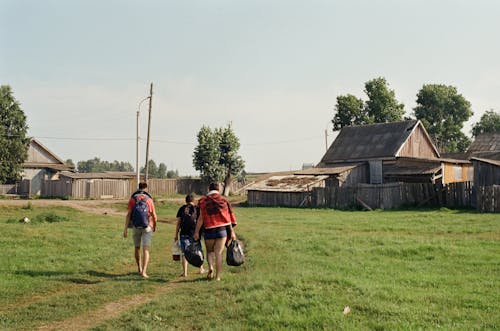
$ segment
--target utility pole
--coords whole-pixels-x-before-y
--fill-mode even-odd
[[[146,152],[145,171],[145,180],[146,184],[148,181],[148,177],[149,169],[148,164],[149,166],[149,156],[150,136],[151,118],[152,106],[153,88],[153,84],[152,82],[150,86],[149,107],[148,123],[147,140]]]
[[[328,150],[328,133],[326,128],[325,130],[325,149],[327,153]]]

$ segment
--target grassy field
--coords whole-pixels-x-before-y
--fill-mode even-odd
[[[122,239],[123,217],[91,214],[60,207],[34,207],[28,204],[23,207],[0,207],[2,231],[0,246],[0,329],[11,330],[54,329],[135,330],[433,330],[490,330],[500,328],[500,221],[498,215],[451,210],[347,212],[323,210],[274,208],[236,208],[239,224],[236,231],[246,244],[247,262],[241,267],[225,267],[221,282],[208,282],[192,268],[187,279],[180,279],[180,263],[172,261],[170,249],[175,224],[162,222],[153,240],[149,280],[143,280],[135,274],[131,239]],[[179,205],[171,202],[157,203],[159,218],[173,218]],[[16,221],[25,216],[33,220],[26,225]],[[350,314],[342,314],[345,306],[350,306]]]

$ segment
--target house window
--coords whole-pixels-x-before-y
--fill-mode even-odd
[[[462,167],[460,166],[453,166],[453,176],[454,180],[462,180]]]

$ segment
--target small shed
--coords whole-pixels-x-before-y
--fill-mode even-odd
[[[297,175],[286,175],[282,176],[272,176],[261,181],[255,182],[247,187],[247,201],[250,206],[275,206],[298,207],[303,206],[308,204],[311,196],[310,193],[313,187],[324,187],[325,181],[329,176]]]

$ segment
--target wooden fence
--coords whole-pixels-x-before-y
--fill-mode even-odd
[[[83,199],[103,199],[107,198],[120,199],[129,197],[136,189],[137,185],[135,180],[87,179],[76,179],[74,180],[45,180],[42,184],[41,197],[47,198],[52,197]],[[174,194],[185,194],[194,193],[200,195],[206,193],[207,189],[206,185],[200,179],[150,179],[148,182],[148,190],[154,196],[165,194],[165,195]],[[231,187],[232,191],[238,189],[241,184],[237,183],[233,183]]]
[[[494,185],[492,186],[487,186],[479,187],[476,192],[477,196],[477,205],[476,207],[478,211],[483,212],[500,212],[500,185]]]
[[[311,206],[317,207],[341,209],[350,209],[359,206],[371,209],[392,209],[407,206],[429,206],[455,208],[468,208],[473,207],[473,192],[471,182],[464,182],[445,185],[426,183],[393,183],[377,185],[361,184],[354,187],[336,187],[314,188],[311,194]]]
[[[350,209],[362,208],[371,209],[391,209],[405,207],[423,207],[471,208],[475,207],[482,212],[496,212],[500,211],[498,206],[500,202],[500,186],[490,187],[482,187],[475,193],[471,182],[463,182],[444,185],[425,183],[392,183],[377,185],[364,184],[348,187],[315,187],[309,192],[281,192],[259,191],[249,190],[247,203],[251,206],[275,206]]]

